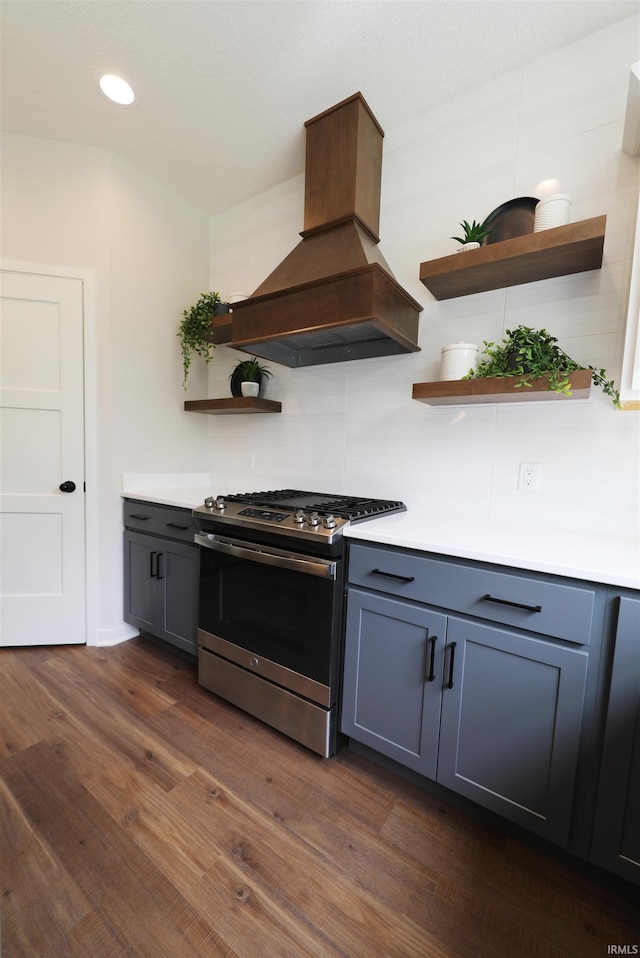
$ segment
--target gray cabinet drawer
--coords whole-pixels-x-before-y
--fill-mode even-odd
[[[196,527],[190,510],[133,500],[124,500],[124,524],[126,528],[151,534],[182,541],[193,542]]]
[[[541,574],[501,571],[492,566],[481,566],[424,554],[382,547],[350,544],[349,582],[364,588],[447,609],[584,645],[589,645],[599,587],[586,583],[571,583]]]

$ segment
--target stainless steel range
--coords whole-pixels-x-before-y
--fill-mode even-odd
[[[200,684],[322,755],[334,754],[337,742],[344,596],[344,532],[349,525],[406,510],[403,502],[288,490],[210,497],[192,512],[199,530],[195,541],[201,546],[198,654]]]

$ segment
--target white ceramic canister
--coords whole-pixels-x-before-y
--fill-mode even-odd
[[[441,348],[440,380],[458,380],[469,373],[471,369],[476,369],[478,364],[479,350],[478,345],[457,341]]]
[[[229,297],[228,301],[230,305],[247,299],[249,295],[239,292],[233,292]]]
[[[534,223],[534,232],[569,224],[570,220],[571,199],[569,195],[558,193],[549,196],[539,201],[535,208]]]

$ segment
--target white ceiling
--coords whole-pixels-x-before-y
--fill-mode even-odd
[[[360,90],[386,131],[462,93],[638,11],[637,0],[385,0],[4,0],[0,3],[2,100],[0,117],[3,130],[110,149],[204,211],[213,215],[304,171],[304,121]],[[138,94],[134,107],[119,108],[102,98],[97,83],[103,72],[118,72],[128,78]]]

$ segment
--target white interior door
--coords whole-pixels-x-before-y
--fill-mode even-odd
[[[86,642],[85,597],[84,420],[83,361],[83,282],[78,279],[3,269],[0,278],[0,646],[44,645]],[[64,492],[59,488],[65,482],[75,483],[75,492]]]

